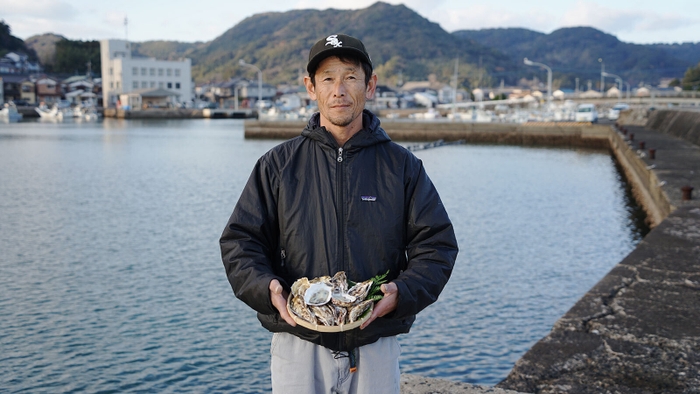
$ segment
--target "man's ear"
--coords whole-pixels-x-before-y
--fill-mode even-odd
[[[373,99],[376,91],[378,76],[374,73],[373,73],[368,83],[366,90],[365,96],[367,100],[369,100]]]
[[[315,92],[315,87],[312,82],[310,77],[306,76],[304,78],[304,84],[309,95],[312,101],[318,100],[317,99]]]

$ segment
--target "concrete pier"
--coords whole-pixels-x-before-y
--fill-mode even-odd
[[[556,323],[549,335],[538,342],[517,363],[509,375],[498,387],[533,393],[700,393],[700,197],[697,193],[686,200],[682,190],[688,186],[700,188],[700,147],[674,135],[682,135],[692,140],[691,125],[700,124],[700,113],[680,115],[660,112],[652,114],[646,127],[622,125],[622,130],[610,136],[616,157],[624,158],[628,163],[621,163],[639,202],[649,214],[653,229],[638,246],[603,278]],[[659,132],[650,129],[665,124],[654,120],[658,116],[664,119],[683,117],[683,128],[665,127]]]

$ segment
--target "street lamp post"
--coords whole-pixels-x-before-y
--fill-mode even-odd
[[[626,100],[629,101],[630,97],[630,86],[628,82],[622,80],[622,78],[614,74],[603,72],[603,75],[606,76],[615,78],[618,83],[619,89],[621,92],[622,90],[622,86],[623,82],[625,84],[627,89],[626,92]]]
[[[548,89],[547,94],[548,110],[552,109],[551,108],[552,92],[552,72],[551,68],[544,64],[531,61],[524,57],[524,64],[530,66],[538,66],[542,67],[546,69],[548,73],[548,77],[547,88]]]
[[[262,71],[257,67],[251,64],[246,63],[243,59],[239,59],[239,65],[252,68],[257,71],[258,75],[258,105],[262,105]]]
[[[600,92],[604,94],[604,73],[605,75],[604,67],[604,63],[601,57],[597,60],[601,63],[601,88]]]

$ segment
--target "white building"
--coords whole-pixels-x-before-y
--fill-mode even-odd
[[[167,98],[171,104],[178,106],[182,103],[190,103],[193,98],[193,85],[191,77],[191,60],[187,58],[176,61],[157,60],[153,58],[132,58],[130,45],[128,41],[122,40],[100,40],[102,72],[102,81],[103,103],[104,107],[115,107],[118,99],[121,94],[129,93],[136,90],[143,92],[146,88],[150,91],[167,91],[171,93]]]

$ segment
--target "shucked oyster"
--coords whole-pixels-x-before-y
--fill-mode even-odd
[[[334,289],[331,298],[332,304],[336,305],[340,307],[347,308],[351,306],[356,302],[357,298],[347,293],[340,292],[336,292],[336,289]]]
[[[319,306],[327,303],[331,300],[331,295],[332,287],[327,284],[323,282],[317,282],[312,284],[311,284],[304,294],[304,301],[306,305],[313,306]]]

